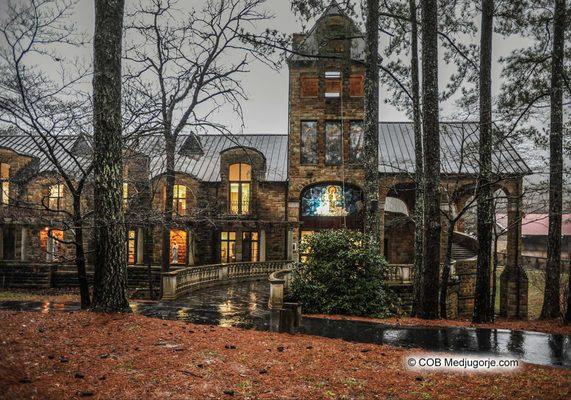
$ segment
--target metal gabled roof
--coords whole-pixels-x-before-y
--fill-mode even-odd
[[[235,135],[231,136],[221,135],[197,135],[202,145],[203,154],[191,156],[179,151],[190,135],[181,135],[177,138],[175,161],[175,168],[177,172],[184,173],[204,182],[220,182],[220,156],[223,151],[233,148],[252,148],[262,153],[266,160],[266,173],[265,180],[272,182],[287,182],[287,168],[288,148],[287,135],[267,135]],[[164,142],[161,135],[153,135],[144,137],[140,140],[135,150],[150,157],[150,165],[151,177],[157,176],[165,172]]]
[[[478,174],[479,170],[479,122],[440,122],[441,173],[445,174]],[[414,131],[412,122],[380,122],[379,127],[379,172],[384,173],[414,173],[415,169],[414,144]],[[532,172],[508,140],[502,140],[496,142],[493,148],[492,160],[493,172],[500,175],[524,175]]]
[[[57,172],[56,168],[42,149],[48,150],[43,146],[43,142],[39,137],[35,138],[29,135],[23,134],[13,134],[4,132],[0,132],[0,148],[7,148],[21,155],[30,157],[38,161],[38,166],[39,172],[46,172],[50,171]],[[91,161],[91,157],[75,153],[74,150],[75,145],[78,140],[83,140],[81,136],[69,135],[60,135],[60,136],[48,138],[50,145],[53,149],[54,155],[63,169],[68,173],[72,175],[81,173],[80,167],[83,168],[87,167]]]

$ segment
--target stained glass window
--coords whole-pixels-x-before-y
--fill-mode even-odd
[[[363,150],[364,136],[363,123],[360,121],[355,121],[350,124],[350,153],[349,151],[350,162],[355,163],[361,163],[363,160]]]
[[[301,124],[301,164],[317,164],[318,160],[317,151],[317,121],[303,121]]]
[[[341,185],[333,184],[320,184],[305,190],[302,195],[301,204],[302,212],[302,216],[323,216],[327,217],[336,216],[345,216],[355,214],[359,212],[363,209],[363,203],[362,192],[358,189],[351,187],[345,187],[345,191]]]
[[[326,164],[331,165],[337,165],[341,164],[342,158],[342,128],[341,123],[337,122],[326,122],[326,134],[325,147],[326,145],[325,160]]]

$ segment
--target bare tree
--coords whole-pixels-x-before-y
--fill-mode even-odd
[[[32,141],[36,150],[49,161],[51,169],[59,175],[73,199],[72,211],[51,209],[48,203],[42,201],[44,209],[60,214],[69,220],[73,238],[65,243],[75,246],[75,262],[78,273],[82,308],[88,308],[90,304],[84,245],[85,220],[88,214],[82,207],[81,199],[92,170],[91,158],[78,155],[69,144],[69,135],[89,134],[89,97],[82,88],[88,75],[89,69],[76,60],[70,60],[60,56],[58,50],[80,46],[84,43],[83,37],[78,34],[76,27],[68,22],[75,2],[66,0],[32,1],[7,4],[5,14],[0,23],[3,46],[0,50],[0,121],[12,126],[20,133],[28,136]],[[57,73],[48,74],[46,65],[52,66]]]
[[[189,11],[178,9],[173,0],[152,0],[149,5],[141,3],[129,14],[127,27],[131,41],[124,52],[127,63],[126,84],[130,91],[137,94],[147,106],[147,114],[156,116],[155,127],[163,135],[165,164],[165,192],[164,215],[162,223],[162,269],[167,272],[170,267],[170,230],[173,220],[173,199],[175,180],[175,163],[177,139],[187,128],[193,133],[197,130],[210,128],[230,136],[229,130],[215,122],[215,114],[224,106],[231,107],[238,117],[242,118],[241,102],[247,98],[240,82],[240,77],[247,72],[250,60],[255,59],[270,63],[267,49],[257,44],[256,35],[248,30],[272,16],[261,8],[267,0],[227,0],[208,1],[201,10],[193,9]]]
[[[93,306],[94,310],[108,312],[130,312],[127,293],[127,283],[125,245],[126,238],[122,205],[123,152],[121,96],[122,81],[121,74],[124,0],[95,0],[94,65],[93,88],[94,150],[94,173],[95,237],[95,276]]]

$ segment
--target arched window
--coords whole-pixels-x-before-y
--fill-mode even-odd
[[[10,165],[6,163],[0,163],[0,183],[1,187],[0,188],[2,192],[0,196],[0,204],[9,204],[10,189],[9,176],[10,169]]]
[[[302,193],[301,204],[301,212],[302,217],[343,217],[359,213],[363,208],[362,192],[355,188],[348,186],[344,187],[338,184],[318,184],[307,189]]]
[[[173,190],[173,210],[179,215],[186,215],[187,203],[187,187],[183,185],[174,185]]]
[[[249,214],[250,210],[251,186],[251,168],[250,164],[240,163],[229,165],[229,208],[230,214],[239,215],[244,215]]]

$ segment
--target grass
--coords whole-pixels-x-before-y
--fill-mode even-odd
[[[528,318],[532,320],[539,318],[543,302],[543,298],[545,281],[545,271],[534,269],[526,269],[526,273],[528,278],[529,289],[528,290]],[[500,277],[504,267],[499,267],[497,275],[497,284],[498,292],[496,295],[495,308],[497,313],[499,313],[500,307],[500,296],[499,292],[500,282]],[[568,278],[568,274],[564,273],[561,280],[561,289],[562,297],[565,297],[567,292]]]

